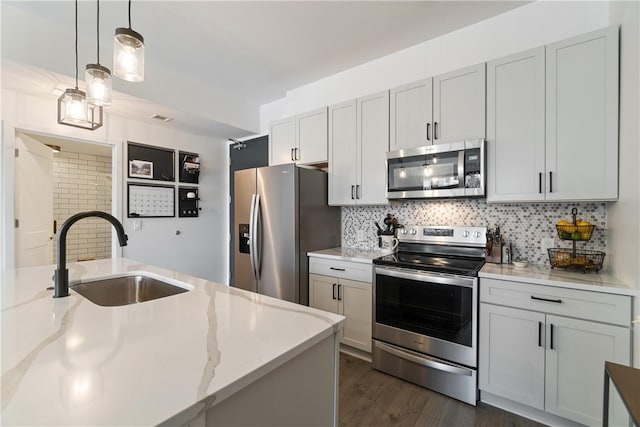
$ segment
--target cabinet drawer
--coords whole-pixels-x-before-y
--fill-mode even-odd
[[[309,271],[310,273],[341,278],[370,283],[372,282],[372,264],[359,263],[346,261],[326,259],[326,258],[309,257]]]
[[[631,323],[631,297],[627,296],[549,286],[531,284],[501,280],[481,278],[480,283],[480,298],[481,302],[491,303],[577,318],[625,326],[629,327]]]

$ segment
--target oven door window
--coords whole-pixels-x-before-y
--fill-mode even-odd
[[[472,288],[463,286],[447,285],[377,274],[375,292],[375,322],[381,324],[467,346],[472,346]]]

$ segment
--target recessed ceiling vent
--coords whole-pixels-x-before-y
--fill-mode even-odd
[[[151,117],[152,119],[156,119],[165,122],[169,122],[173,120],[173,118],[172,118],[157,114],[153,114]]]

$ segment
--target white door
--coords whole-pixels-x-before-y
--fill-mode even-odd
[[[433,144],[462,141],[468,139],[485,138],[486,98],[485,63],[473,66],[434,77],[434,139]]]
[[[392,89],[390,93],[390,151],[423,146],[432,144],[432,109],[433,88],[432,77]]]
[[[272,122],[269,127],[269,150],[270,154],[269,165],[274,165],[290,163],[294,161],[296,142],[296,138],[295,127],[296,123],[294,117],[287,118]]]
[[[618,198],[618,50],[619,42],[618,27],[615,26],[576,37],[547,46],[546,107],[547,134],[546,138],[547,200],[609,200]]]
[[[491,305],[482,303],[480,307],[479,385],[480,389],[544,411],[545,386],[544,381],[545,367],[544,314],[540,313]]]
[[[346,316],[346,321],[341,342],[352,347],[371,353],[372,349],[372,285],[369,283],[358,282],[344,279],[340,279],[338,295],[342,309],[342,315]]]
[[[53,246],[53,199],[52,182],[53,178],[52,167],[53,154],[51,149],[27,135],[23,134],[16,134],[16,140],[17,156],[15,160],[15,218],[17,222],[15,256],[15,267],[22,267],[52,264]]]
[[[296,116],[296,139],[297,145],[294,151],[294,157],[297,163],[307,164],[312,163],[323,163],[327,162],[327,106],[319,109]]]
[[[628,328],[556,316],[547,315],[548,340],[546,354],[546,382],[545,405],[546,411],[587,425],[602,425],[604,361],[610,361],[626,365],[630,364],[630,350],[631,333]],[[621,402],[615,398],[610,417],[610,425],[629,426],[629,421]],[[612,397],[618,393],[612,392]]]
[[[386,169],[386,154],[389,150],[389,92],[388,90],[357,99],[357,150],[359,160],[356,164],[358,181],[356,187],[356,194],[357,204],[364,205],[377,205],[389,203],[386,197],[387,174]]]
[[[540,201],[545,200],[545,49],[541,47],[492,61],[487,64],[487,201]]]
[[[328,205],[351,205],[356,204],[355,195],[357,154],[356,143],[356,100],[352,100],[329,107],[329,146]]]

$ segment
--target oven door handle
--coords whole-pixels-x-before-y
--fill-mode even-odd
[[[473,288],[477,278],[473,277],[448,274],[440,274],[402,268],[382,267],[375,267],[374,271],[374,275],[381,275],[420,281],[428,281],[433,283],[466,287]]]
[[[459,375],[472,376],[473,372],[472,370],[443,362],[425,355],[418,356],[408,352],[406,350],[387,344],[375,341],[375,347],[380,350],[414,363],[439,370]]]

